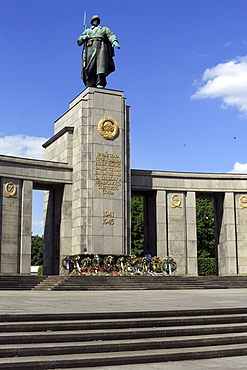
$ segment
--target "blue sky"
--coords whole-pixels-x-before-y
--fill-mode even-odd
[[[0,70],[0,154],[43,158],[42,143],[53,135],[53,122],[67,110],[69,102],[85,88],[80,78],[81,58],[81,48],[77,46],[76,40],[83,30],[83,12],[87,11],[87,26],[92,15],[97,14],[101,17],[101,24],[110,27],[118,37],[121,48],[115,52],[116,71],[108,77],[108,88],[124,91],[127,102],[131,107],[131,168],[186,172],[247,172],[246,134],[247,130],[247,0],[145,0],[94,0],[93,2],[77,0],[0,0],[0,43],[1,47]],[[34,207],[40,209],[40,217],[34,210],[34,222],[39,223],[42,217],[42,206]]]

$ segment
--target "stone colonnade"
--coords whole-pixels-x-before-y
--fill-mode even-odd
[[[140,194],[145,196],[145,230],[146,244],[145,248],[162,257],[172,255],[178,263],[178,274],[197,275],[196,201],[196,197],[209,197],[214,198],[215,206],[215,224],[219,275],[247,275],[247,191],[247,175],[178,173],[137,170],[131,170],[132,194]],[[45,236],[49,241],[51,247],[46,250],[46,260],[51,273],[59,273],[60,261],[62,256],[72,254],[71,243],[71,210],[72,169],[68,164],[0,156],[0,179],[1,183],[0,204],[0,274],[30,273],[32,218],[32,193],[33,189],[47,190],[51,204],[50,211],[47,215],[45,227]]]
[[[218,263],[218,275],[226,275],[247,274],[247,191],[247,184],[246,175],[177,173],[165,172],[132,170],[132,194],[137,194],[144,196],[145,212],[145,230],[146,242],[145,249],[162,257],[169,255],[174,257],[178,265],[177,274],[197,275],[197,246],[196,223],[196,197],[214,198],[215,208],[215,226],[216,252]]]
[[[38,190],[48,190],[52,193],[57,192],[64,193],[66,188],[72,183],[72,169],[66,164],[54,163],[46,161],[20,158],[0,155],[0,274],[30,274],[31,258],[32,213],[32,195],[33,189]],[[63,216],[63,210],[66,205],[60,197],[57,208]],[[53,260],[54,265],[59,266],[60,241],[54,239],[54,245],[59,246],[58,253],[58,261]],[[63,217],[59,219],[53,213],[53,223],[57,220],[58,224],[57,229],[63,226]],[[54,256],[54,248],[49,252]]]

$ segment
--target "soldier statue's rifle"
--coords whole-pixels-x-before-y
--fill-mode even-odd
[[[84,13],[84,23],[83,21],[84,27],[84,32],[86,29],[86,10]]]

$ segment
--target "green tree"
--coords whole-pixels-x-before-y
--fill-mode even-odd
[[[215,258],[215,246],[214,223],[214,200],[206,198],[198,198],[196,201],[196,207],[197,229],[197,242],[198,246],[197,249],[199,258],[203,258],[208,257]]]
[[[39,266],[43,265],[43,237],[42,237],[38,235],[34,235],[36,236],[31,236],[31,265],[34,266]]]
[[[133,196],[131,199],[131,253],[136,255],[137,256],[143,256],[144,250],[144,226],[143,205],[143,197]]]

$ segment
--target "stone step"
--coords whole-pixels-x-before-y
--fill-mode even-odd
[[[46,276],[28,275],[0,275],[0,290],[30,290],[46,278]]]
[[[201,347],[175,348],[171,349],[163,349],[146,351],[142,350],[134,351],[125,351],[101,353],[83,354],[58,355],[44,356],[40,357],[36,356],[5,358],[0,358],[0,369],[16,369],[20,370],[33,369],[55,369],[59,367],[63,368],[90,367],[118,365],[129,364],[161,362],[209,358],[222,357],[239,356],[247,354],[247,344],[233,344],[229,345],[225,345]]]
[[[231,314],[232,315],[196,316],[165,317],[157,318],[139,318],[131,319],[125,318],[122,320],[116,319],[94,320],[78,320],[74,321],[68,320],[46,321],[24,322],[4,322],[0,323],[0,333],[13,332],[30,332],[35,331],[74,330],[107,329],[105,330],[116,328],[120,329],[124,328],[159,327],[181,326],[202,325],[232,323],[247,323],[247,314]]]
[[[131,290],[135,289],[140,290],[167,290],[174,289],[172,290],[197,289],[215,289],[242,288],[247,287],[247,276],[207,277],[183,276],[104,276],[73,276],[69,276],[65,281],[51,288],[51,290],[74,290],[72,291],[81,290]]]
[[[0,315],[0,369],[33,369],[72,368],[89,366],[94,367],[106,365],[130,364],[150,362],[159,362],[200,358],[232,356],[238,356],[247,354],[247,308],[218,308],[216,309],[200,309],[139,312],[118,312],[59,314],[12,314]]]
[[[173,336],[182,337],[191,335],[207,335],[220,334],[247,333],[247,323],[240,323],[236,324],[215,324],[204,326],[206,325],[192,325],[194,327],[178,326],[163,328],[134,328],[128,329],[122,328],[121,330],[117,329],[99,330],[98,329],[92,330],[79,330],[53,331],[50,330],[42,332],[12,332],[0,333],[0,344],[28,344],[33,343],[74,342],[108,340],[115,340],[147,338],[175,337]]]
[[[7,314],[0,314],[0,322],[4,322],[47,321],[55,321],[68,320],[72,321],[83,320],[92,320],[115,319],[122,320],[120,319],[137,318],[151,318],[176,317],[187,316],[185,317],[196,316],[239,315],[247,314],[247,307],[228,307],[226,308],[205,308],[191,309],[167,310],[145,311],[137,311],[105,312],[97,312],[65,313],[48,313],[50,314],[44,313],[13,314],[15,313]]]
[[[0,290],[24,290],[28,289],[39,290],[74,290],[134,290],[165,290],[204,289],[217,289],[240,288],[247,288],[247,276],[166,276],[93,276],[84,276],[72,275],[60,276],[56,275],[50,276],[13,275],[12,275],[0,275]]]
[[[229,287],[211,286],[197,286],[193,285],[189,286],[188,285],[184,286],[185,285],[175,286],[160,286],[156,284],[155,284],[151,286],[127,286],[101,286],[97,285],[85,286],[72,286],[64,285],[50,288],[49,290],[60,291],[67,291],[65,290],[76,291],[80,290],[83,291],[93,291],[114,290],[184,290],[191,289],[189,290],[200,289],[226,289]]]
[[[1,345],[0,350],[0,357],[13,357],[60,355],[71,354],[94,353],[116,352],[145,350],[183,348],[212,346],[236,344],[245,344],[247,340],[247,333],[235,333],[231,334],[204,335],[177,337],[169,337],[149,338],[148,342],[145,338],[130,340],[106,340],[77,342],[75,343],[71,342],[57,343],[21,344]]]
[[[61,284],[65,284],[65,283],[68,278],[68,276],[61,276],[51,275],[53,276],[49,276],[42,280],[39,284],[32,288],[32,290],[55,290],[56,287]]]

